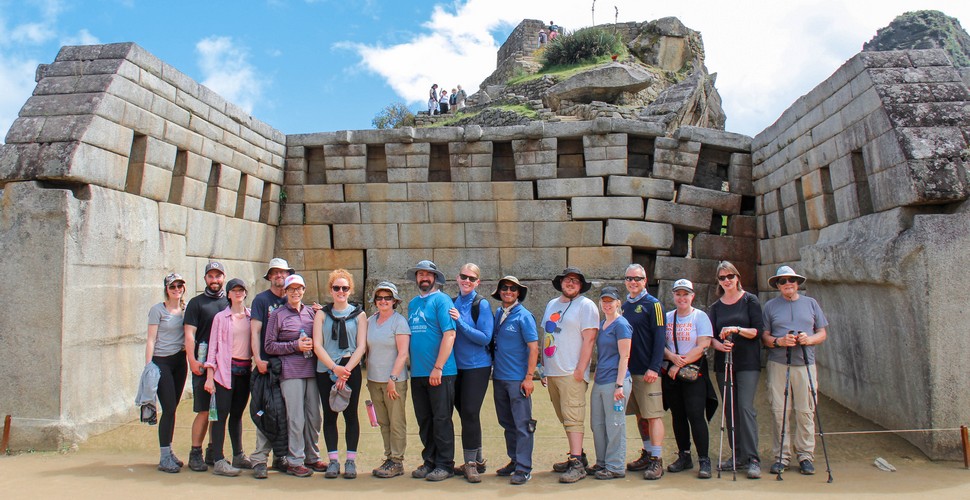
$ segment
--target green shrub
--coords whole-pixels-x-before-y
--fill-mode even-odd
[[[613,33],[601,28],[590,27],[582,29],[567,35],[560,35],[554,40],[546,44],[543,56],[543,70],[554,66],[569,65],[591,62],[604,56],[622,53],[626,50],[618,33]]]

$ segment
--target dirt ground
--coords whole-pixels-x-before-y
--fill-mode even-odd
[[[495,419],[491,395],[487,395],[482,413],[484,446],[489,468],[481,484],[472,485],[459,478],[434,483],[410,478],[409,473],[418,463],[420,445],[413,413],[409,412],[409,437],[405,476],[384,480],[369,476],[369,471],[380,463],[382,446],[379,430],[367,425],[366,414],[361,407],[362,433],[358,460],[360,476],[357,480],[324,479],[320,473],[304,480],[271,471],[269,479],[257,482],[248,471],[233,479],[183,469],[178,475],[157,472],[157,428],[134,422],[92,438],[70,453],[23,453],[0,457],[0,498],[103,498],[105,494],[126,498],[172,498],[198,495],[202,498],[244,498],[259,495],[286,494],[288,498],[319,496],[321,492],[365,494],[371,497],[432,499],[472,493],[477,498],[552,496],[568,491],[588,495],[711,494],[726,498],[761,498],[780,494],[802,496],[821,494],[850,495],[857,498],[934,496],[938,498],[970,498],[970,472],[957,462],[933,462],[902,438],[891,434],[859,435],[828,435],[826,439],[834,482],[827,485],[821,442],[817,442],[816,476],[802,476],[790,470],[780,482],[767,473],[771,441],[764,387],[758,397],[761,457],[765,468],[762,480],[748,480],[740,473],[734,482],[729,472],[708,480],[697,480],[693,471],[665,475],[660,481],[644,481],[639,473],[629,473],[626,478],[606,481],[588,478],[574,485],[560,485],[549,467],[567,451],[566,438],[552,410],[546,391],[537,384],[533,410],[539,422],[534,456],[535,472],[528,485],[515,487],[492,472],[506,463],[503,434]],[[823,397],[819,413],[826,432],[879,429],[875,425]],[[186,398],[179,408],[174,450],[183,460],[188,458],[191,400]],[[628,459],[636,457],[640,446],[630,417],[628,421]],[[720,418],[711,421],[710,455],[718,454]],[[669,462],[676,450],[668,420],[664,449],[665,462]],[[873,464],[875,457],[882,457],[899,469],[893,473],[880,471]],[[247,421],[243,437],[247,452],[255,442],[251,421]],[[592,459],[593,441],[588,433],[585,446]],[[456,434],[461,435],[456,416]]]

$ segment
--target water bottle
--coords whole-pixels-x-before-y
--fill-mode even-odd
[[[614,426],[620,426],[624,422],[625,416],[624,408],[624,404],[623,400],[618,400],[614,402],[613,410],[613,415],[612,422]]]
[[[537,370],[539,379],[545,378],[544,370],[543,365],[539,364],[538,366],[537,364]]]
[[[203,364],[206,362],[207,358],[208,344],[204,341],[198,344],[198,352],[197,361]]]
[[[365,400],[365,404],[371,427],[378,427],[378,422],[375,408],[371,400]]]
[[[210,402],[208,416],[208,421],[213,422],[218,421],[218,413],[217,409],[216,396],[214,392],[210,397]]]
[[[310,359],[313,355],[313,350],[308,350],[310,351],[305,351],[303,354],[306,359]],[[300,339],[307,338],[308,336],[305,331],[305,329],[301,329],[300,332]]]

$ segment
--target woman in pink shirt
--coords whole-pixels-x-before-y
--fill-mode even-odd
[[[204,387],[209,393],[215,395],[218,418],[212,425],[211,436],[212,457],[215,462],[213,470],[215,475],[238,476],[243,468],[252,468],[242,448],[242,417],[249,400],[252,353],[251,344],[250,309],[245,306],[247,292],[245,284],[241,279],[233,278],[226,286],[230,306],[214,316],[206,363],[207,377]],[[233,451],[232,464],[225,458],[223,449],[227,422]]]

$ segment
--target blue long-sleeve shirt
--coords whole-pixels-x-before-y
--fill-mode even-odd
[[[666,329],[664,311],[659,301],[644,290],[636,299],[632,300],[628,298],[622,303],[622,316],[629,322],[633,329],[629,370],[634,375],[644,375],[648,369],[659,374],[664,352]]]
[[[483,298],[479,304],[478,322],[473,322],[471,312],[474,293],[470,293],[466,295],[459,295],[454,301],[455,306],[458,310],[460,315],[456,322],[456,337],[454,347],[455,360],[459,370],[487,367],[492,365],[492,358],[487,348],[492,339],[494,322],[487,299]]]

